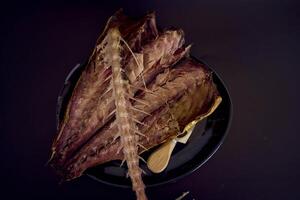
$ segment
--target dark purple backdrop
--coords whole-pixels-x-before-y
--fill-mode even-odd
[[[186,34],[187,42],[193,42],[192,54],[207,61],[224,78],[233,99],[234,111],[232,126],[223,146],[208,163],[194,173],[176,183],[148,189],[149,199],[173,199],[186,190],[190,190],[195,199],[211,200],[228,199],[256,200],[261,199],[300,199],[299,184],[300,172],[299,133],[299,107],[300,27],[300,5],[293,1],[205,1],[112,1],[115,3],[95,3],[57,4],[37,3],[27,4],[19,2],[1,6],[0,51],[1,80],[0,151],[1,196],[9,194],[11,198],[0,199],[24,199],[29,196],[33,199],[133,199],[134,195],[130,190],[111,187],[97,182],[87,177],[83,177],[70,183],[59,185],[58,180],[52,170],[44,166],[48,158],[52,139],[55,134],[55,112],[57,96],[67,74],[76,64],[85,60],[89,54],[108,17],[121,7],[130,15],[140,15],[149,10],[156,10],[159,24],[164,27],[175,26],[183,28]]]

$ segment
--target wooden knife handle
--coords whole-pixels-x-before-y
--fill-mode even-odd
[[[169,162],[172,152],[177,142],[176,139],[172,139],[172,140],[166,142],[158,148],[155,152],[150,155],[147,161],[147,165],[150,170],[155,173],[159,173],[163,171],[167,166]]]

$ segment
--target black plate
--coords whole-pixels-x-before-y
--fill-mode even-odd
[[[204,64],[213,71],[213,78],[223,100],[215,112],[206,119],[197,125],[186,145],[178,143],[177,144],[172,154],[168,167],[161,174],[154,174],[147,168],[146,164],[141,162],[141,168],[147,173],[143,177],[144,182],[147,187],[159,185],[170,182],[174,182],[179,179],[193,172],[203,165],[218,149],[222,143],[229,128],[231,120],[232,110],[232,105],[228,91],[220,77],[203,61],[198,61]],[[121,161],[112,161],[87,170],[85,174],[96,180],[110,185],[124,187],[131,187],[131,183],[129,178],[126,178],[126,165],[120,166]],[[85,65],[76,65],[66,78],[63,88],[58,98],[57,109],[57,128],[62,120],[70,97],[73,89]],[[147,158],[151,151],[143,153],[142,157]]]

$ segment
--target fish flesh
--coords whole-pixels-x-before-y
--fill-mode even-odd
[[[190,45],[186,46],[184,42],[184,32],[180,29],[168,29],[160,32],[157,27],[154,13],[150,13],[138,20],[133,20],[124,15],[122,11],[118,11],[109,19],[103,32],[98,39],[94,49],[73,91],[58,132],[52,145],[50,164],[65,180],[70,180],[81,176],[85,170],[112,160],[121,160],[127,163],[128,174],[132,182],[132,187],[136,194],[138,200],[148,199],[145,193],[145,186],[142,180],[142,171],[139,166],[140,154],[181,134],[187,124],[208,111],[219,96],[218,91],[213,81],[211,71],[204,65],[193,58],[189,57]]]

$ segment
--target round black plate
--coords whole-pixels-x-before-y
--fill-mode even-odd
[[[200,167],[216,152],[222,143],[229,128],[231,120],[232,110],[232,105],[228,91],[220,77],[206,64],[202,61],[199,61],[207,66],[213,73],[213,78],[216,85],[223,100],[215,112],[196,126],[187,144],[177,144],[173,152],[168,166],[162,173],[156,174],[152,173],[147,167],[146,164],[141,162],[141,167],[146,173],[143,177],[144,182],[147,187],[159,185],[170,182],[174,182],[179,179],[191,173]],[[110,185],[124,187],[131,187],[131,183],[129,178],[126,178],[127,167],[124,165],[120,167],[121,161],[112,161],[87,170],[85,174],[99,181]],[[62,120],[70,97],[73,89],[76,83],[79,78],[84,66],[77,64],[69,74],[66,79],[63,87],[58,98],[57,109],[57,128]],[[143,154],[142,157],[146,159],[153,150]]]

